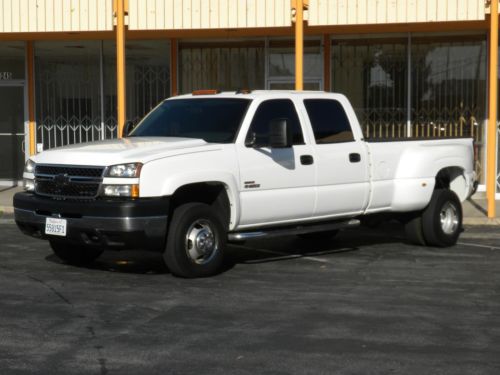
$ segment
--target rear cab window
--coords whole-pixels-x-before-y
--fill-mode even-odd
[[[352,142],[355,140],[349,120],[345,111],[342,105],[339,101],[332,99],[304,99],[304,104],[312,127],[315,139],[317,144],[327,144],[348,142]]]

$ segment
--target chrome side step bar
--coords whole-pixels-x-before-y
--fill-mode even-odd
[[[236,242],[260,238],[267,238],[291,235],[295,235],[316,232],[318,232],[355,227],[360,225],[360,221],[356,219],[350,219],[350,220],[316,224],[311,224],[282,228],[271,228],[255,231],[250,231],[232,232],[228,233],[228,241],[232,241]]]

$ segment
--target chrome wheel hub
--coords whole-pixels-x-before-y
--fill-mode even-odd
[[[186,252],[190,260],[197,264],[204,264],[209,262],[218,252],[218,245],[215,233],[210,222],[206,220],[201,219],[194,222],[189,228],[186,234],[185,245]]]
[[[454,204],[450,202],[446,202],[443,206],[440,213],[440,222],[441,228],[445,234],[449,235],[454,233],[457,229],[459,224],[459,217],[457,208]]]

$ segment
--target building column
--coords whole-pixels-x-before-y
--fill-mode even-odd
[[[28,112],[29,134],[29,151],[30,157],[36,153],[36,135],[35,112],[35,96],[34,73],[34,49],[32,41],[27,41],[26,44],[27,73],[27,81],[28,103]]]
[[[126,83],[125,36],[125,0],[115,0],[116,30],[116,50],[117,72],[117,114],[118,138],[123,137],[123,129],[126,119]]]
[[[323,37],[323,43],[324,47],[323,51],[324,55],[323,66],[323,90],[327,92],[331,91],[331,43],[329,34],[325,34]]]
[[[299,91],[303,91],[303,52],[304,22],[303,13],[305,4],[305,0],[292,0],[292,18],[295,23],[295,90]]]
[[[486,183],[487,205],[487,213],[489,218],[493,218],[496,216],[495,207],[496,179],[497,174],[496,165],[496,160],[497,120],[497,95],[498,97],[497,84],[498,42],[498,0],[493,0],[491,3],[489,50],[489,106],[488,117],[487,140],[487,158]]]
[[[171,92],[171,96],[175,96],[178,95],[178,69],[177,65],[178,61],[178,44],[177,39],[172,38],[170,42],[170,70]]]

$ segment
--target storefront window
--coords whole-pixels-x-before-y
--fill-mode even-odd
[[[278,39],[269,41],[269,50],[267,87],[270,89],[280,89],[293,90],[295,87],[295,48],[293,40],[282,40]],[[304,43],[304,60],[303,64],[304,90],[322,90],[323,66],[321,48],[321,42],[318,40],[306,40]]]
[[[485,36],[480,36],[425,38],[413,38],[411,55],[412,59],[412,105],[411,109],[412,129],[413,136],[421,138],[444,137],[473,137],[475,141],[475,169],[481,182],[484,182],[483,164],[483,123],[485,119],[486,99],[486,47]]]
[[[352,103],[367,138],[397,138],[406,136],[407,108],[407,39],[391,39],[393,40],[357,38],[356,39],[334,40],[332,48],[332,63],[333,91],[346,95]]]
[[[143,40],[139,41],[127,41],[126,46],[126,105],[127,119],[136,123],[160,102],[170,96],[170,45],[168,41],[161,40],[155,41]],[[104,116],[107,132],[107,138],[116,137],[116,89],[116,43],[106,41],[103,48],[104,52]]]
[[[471,37],[469,41],[443,39],[436,41],[436,38],[420,39],[415,38],[412,42],[412,122],[414,136],[437,136],[441,135],[460,136],[475,136],[476,140],[481,140],[482,131],[480,125],[484,119],[486,101],[486,47],[484,38]]]
[[[99,60],[100,52],[100,41],[69,41],[67,42],[36,42],[35,47],[35,77],[36,101],[37,141],[43,143],[45,149],[70,144],[100,139],[101,133],[100,88],[99,84],[100,70]]]
[[[264,57],[265,46],[263,41],[256,41],[245,40],[234,42],[184,42],[179,45],[179,51],[180,89],[181,93],[188,93],[200,89],[218,89],[222,91],[229,91],[241,89],[263,89],[265,80]]]
[[[8,42],[0,44],[0,81],[23,80],[25,77],[25,42]]]

